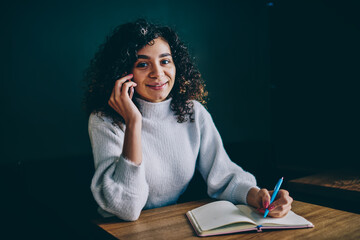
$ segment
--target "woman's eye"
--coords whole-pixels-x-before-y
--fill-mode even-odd
[[[141,62],[137,64],[136,67],[140,67],[140,68],[148,66],[147,65],[147,63],[143,62]]]
[[[166,64],[170,63],[170,61],[166,59],[161,61],[162,64]]]

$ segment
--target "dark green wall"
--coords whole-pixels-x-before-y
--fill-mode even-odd
[[[360,36],[359,1],[305,0],[301,1],[287,0],[267,1],[263,0],[161,1],[157,0],[119,1],[14,0],[0,3],[0,170],[1,189],[5,194],[0,199],[9,226],[4,227],[11,235],[23,239],[34,236],[38,239],[48,239],[50,235],[55,239],[107,239],[97,237],[87,224],[96,208],[89,186],[93,171],[93,165],[90,157],[91,151],[87,130],[87,118],[80,105],[83,97],[82,75],[97,48],[112,29],[119,24],[141,17],[145,17],[173,26],[188,45],[206,81],[210,95],[209,109],[233,160],[256,175],[259,186],[271,188],[280,175],[288,179],[305,174],[311,168],[315,171],[331,168],[347,167],[358,170],[360,161],[359,142]],[[202,182],[196,175],[183,200],[196,199],[206,191],[204,187],[199,187]],[[300,173],[283,170],[273,171],[277,167],[286,165]]]
[[[359,3],[355,1],[250,1],[140,1],[10,1],[1,7],[1,123],[1,163],[34,160],[51,161],[60,157],[87,155],[91,152],[87,131],[87,119],[81,108],[83,94],[82,75],[98,46],[112,29],[119,24],[142,17],[173,26],[188,45],[206,81],[210,96],[209,109],[226,144],[250,143],[247,155],[256,154],[269,143],[271,151],[262,153],[281,164],[306,166],[313,163],[318,169],[329,164],[336,167],[339,161],[350,166],[359,159],[358,147],[359,143],[359,93]]]
[[[328,168],[345,168],[360,169],[360,142],[359,138],[360,108],[360,74],[359,70],[360,62],[360,1],[307,0],[307,1],[280,1],[270,14],[269,37],[271,46],[271,76],[273,87],[271,93],[271,130],[272,142],[277,147],[279,164],[294,165],[300,168],[310,168],[322,170]]]
[[[97,48],[112,29],[119,24],[142,17],[173,26],[188,45],[206,81],[210,95],[209,109],[212,114],[225,142],[236,142],[252,140],[268,141],[268,73],[267,20],[268,8],[265,1],[203,1],[126,1],[15,1],[6,5],[2,10],[4,15],[2,44],[2,77],[1,90],[2,110],[1,125],[3,154],[0,162],[14,162],[38,159],[49,160],[64,156],[84,155],[91,152],[87,132],[87,119],[81,108],[83,93],[81,80],[84,71]]]

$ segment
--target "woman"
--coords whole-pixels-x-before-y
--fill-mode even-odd
[[[141,19],[131,23],[123,24],[116,28],[96,54],[86,75],[88,86],[86,105],[89,115],[89,130],[96,170],[92,181],[91,188],[94,197],[100,207],[99,212],[104,216],[115,215],[124,220],[133,221],[138,219],[142,209],[159,207],[175,203],[185,190],[197,167],[207,184],[209,197],[223,199],[238,203],[245,203],[256,207],[261,214],[268,206],[270,211],[269,216],[276,217],[285,216],[290,209],[292,200],[287,191],[281,189],[275,202],[269,206],[271,192],[257,187],[255,177],[232,162],[224,150],[221,138],[209,114],[202,104],[206,103],[206,93],[201,75],[193,63],[186,48],[172,29],[152,24]]]

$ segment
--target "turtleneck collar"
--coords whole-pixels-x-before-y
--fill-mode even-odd
[[[135,97],[135,99],[138,104],[139,109],[143,117],[148,118],[156,118],[167,117],[170,115],[168,114],[173,114],[170,106],[172,98],[167,99],[161,102],[155,103],[144,100],[137,97]]]

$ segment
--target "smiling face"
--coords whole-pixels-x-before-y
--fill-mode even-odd
[[[137,59],[132,70],[133,76],[134,74],[133,80],[137,85],[135,88],[136,94],[143,99],[150,102],[160,102],[166,99],[174,85],[176,70],[171,54],[171,51],[168,43],[162,38],[153,39],[153,45],[147,45],[138,51],[137,55]]]

